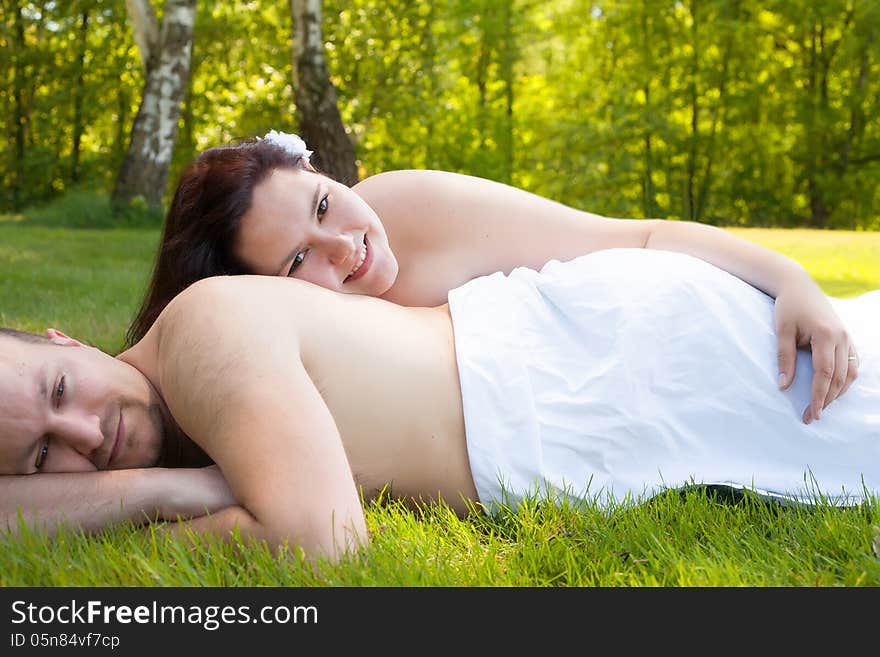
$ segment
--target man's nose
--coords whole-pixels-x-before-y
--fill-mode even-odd
[[[87,413],[68,412],[59,414],[55,419],[52,431],[53,435],[60,439],[83,456],[89,456],[103,445],[105,438],[101,428],[100,416]]]
[[[351,258],[356,249],[353,237],[346,233],[338,233],[336,234],[328,234],[323,237],[324,246],[328,257],[332,264],[337,265],[343,264],[347,260]]]

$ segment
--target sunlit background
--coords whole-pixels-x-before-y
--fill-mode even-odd
[[[610,216],[682,218],[724,225],[880,229],[880,4],[875,0],[635,0],[631,1],[537,0],[329,0],[323,3],[324,52],[346,133],[353,144],[360,178],[400,167],[447,169],[507,182],[577,207]],[[0,214],[15,215],[75,191],[109,195],[124,157],[144,89],[144,74],[125,4],[118,0],[2,1],[0,120],[4,144],[0,168]],[[183,165],[202,148],[273,129],[298,131],[293,78],[291,2],[199,0],[193,36],[191,76],[184,95],[165,199]],[[163,2],[153,1],[160,20]]]

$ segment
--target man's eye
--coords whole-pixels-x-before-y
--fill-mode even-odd
[[[48,452],[49,446],[49,442],[47,438],[44,443],[40,448],[37,459],[35,463],[35,466],[38,471],[42,469],[45,463]]]
[[[59,380],[56,386],[55,393],[55,397],[56,405],[60,404],[65,390],[65,378],[63,375]]]
[[[320,201],[318,205],[316,214],[320,218],[327,212],[329,205],[328,199],[328,195],[325,195]]]
[[[287,274],[289,277],[293,275],[295,271],[303,261],[308,251],[302,251],[297,253],[293,259],[291,266]]]

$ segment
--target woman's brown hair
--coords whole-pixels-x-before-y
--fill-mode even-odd
[[[266,179],[275,169],[310,168],[301,156],[292,155],[282,147],[267,140],[249,139],[236,144],[211,148],[198,155],[182,173],[166,217],[147,294],[126,334],[126,346],[130,347],[142,338],[167,304],[179,293],[196,281],[215,275],[231,275],[248,273],[244,265],[234,254],[233,249],[242,218],[250,208],[255,187]]]

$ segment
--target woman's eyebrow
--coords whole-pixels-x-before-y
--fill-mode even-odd
[[[287,266],[301,249],[299,243],[295,248],[290,251],[283,259],[278,266],[278,270],[281,275],[286,275]],[[320,180],[316,185],[311,205],[311,211],[310,218],[317,218],[317,210],[320,199],[322,186],[321,186]]]
[[[316,217],[319,200],[321,189],[321,184],[319,180],[316,185],[311,207],[311,216]]]

